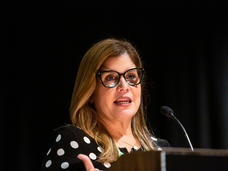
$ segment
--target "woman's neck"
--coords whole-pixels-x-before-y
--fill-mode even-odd
[[[109,133],[112,137],[113,139],[117,140],[124,136],[130,136],[134,135],[132,133],[131,125],[131,121],[126,122],[114,121],[110,122],[112,121],[105,121],[103,120],[102,122]]]
[[[116,143],[118,147],[123,148],[125,148],[130,152],[132,148],[140,148],[140,143],[137,138],[133,135],[131,127],[131,122],[127,123],[108,123],[104,124],[107,130],[112,137]]]

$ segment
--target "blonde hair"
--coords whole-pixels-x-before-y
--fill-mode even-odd
[[[138,53],[131,43],[125,40],[120,40],[112,38],[108,38],[98,42],[91,47],[85,54],[80,64],[76,78],[70,108],[70,113],[72,124],[79,127],[94,139],[103,149],[103,150],[99,157],[98,161],[103,162],[112,162],[118,159],[118,150],[114,141],[103,125],[103,124],[98,121],[97,116],[96,110],[90,102],[90,99],[96,87],[97,80],[96,75],[97,72],[101,67],[104,62],[107,58],[112,57],[119,56],[124,53],[128,53],[128,54],[134,63],[137,67],[143,67]],[[138,111],[132,120],[132,130],[134,135],[139,141],[144,149],[147,151],[154,149],[155,145],[152,141],[146,123],[144,114],[142,96],[141,99],[141,103]]]

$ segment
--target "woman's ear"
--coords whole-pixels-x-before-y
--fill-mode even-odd
[[[89,100],[89,104],[93,104],[94,103],[94,99],[92,94]]]

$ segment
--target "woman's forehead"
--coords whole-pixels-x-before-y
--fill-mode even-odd
[[[109,57],[103,64],[101,68],[107,70],[120,70],[124,71],[128,69],[130,69],[136,67],[136,66],[133,62],[132,60],[126,52],[125,54],[123,54],[119,56],[113,57]]]

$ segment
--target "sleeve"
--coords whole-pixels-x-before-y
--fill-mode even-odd
[[[171,146],[169,142],[165,139],[158,138],[157,142],[158,146],[163,147],[170,147]]]
[[[104,170],[105,168],[103,164],[96,161],[101,151],[101,147],[98,146],[94,140],[83,131],[81,129],[74,126],[65,126],[58,128],[54,133],[54,139],[52,145],[45,156],[41,166],[41,171],[58,171],[62,170],[67,171],[83,171],[85,170],[83,162],[79,159],[78,160],[77,155],[81,153],[84,154],[88,155],[96,168]]]
[[[153,136],[151,136],[152,141],[155,143],[156,143],[158,150],[161,150],[163,146],[164,147],[170,147],[170,143],[165,139],[158,138]]]

